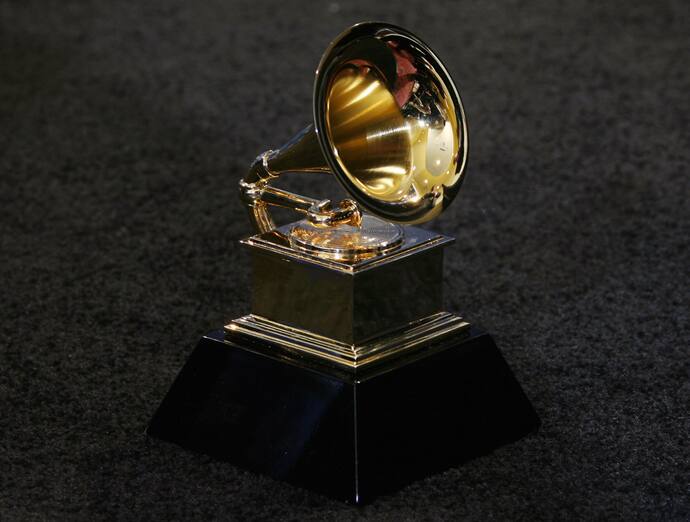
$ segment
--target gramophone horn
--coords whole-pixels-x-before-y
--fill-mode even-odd
[[[247,203],[251,220],[260,233],[275,228],[268,211],[268,205],[283,206],[302,212],[310,223],[318,227],[330,227],[346,224],[359,226],[362,218],[359,206],[384,220],[405,224],[421,223],[434,218],[448,206],[455,196],[463,180],[468,150],[467,125],[460,97],[446,69],[428,46],[413,34],[399,27],[382,23],[360,23],[343,32],[326,50],[317,69],[313,100],[313,122],[280,149],[267,151],[257,158],[240,184],[242,200]],[[346,200],[333,207],[329,201],[320,201],[280,190],[269,184],[285,172],[332,172],[354,201]]]

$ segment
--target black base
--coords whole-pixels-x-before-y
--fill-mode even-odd
[[[538,417],[489,334],[473,328],[414,357],[354,375],[283,355],[268,356],[260,352],[267,347],[226,339],[223,330],[215,331],[202,338],[152,419],[147,434],[231,462],[239,466],[354,503],[364,503],[378,495],[391,492],[412,481],[480,456],[538,429]]]

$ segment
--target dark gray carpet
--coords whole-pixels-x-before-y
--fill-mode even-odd
[[[686,2],[380,2],[127,2],[0,2],[0,408],[0,520],[80,519],[368,519],[683,520],[690,515],[688,437],[689,284],[690,96],[688,8]],[[285,140],[309,120],[313,72],[326,43],[350,23],[378,18],[409,27],[439,51],[460,86],[470,121],[471,159],[466,183],[456,202],[432,227],[457,237],[447,264],[448,307],[490,330],[542,417],[542,432],[483,458],[418,483],[360,510],[143,437],[144,427],[200,335],[248,311],[248,272],[237,240],[250,232],[236,194],[237,181],[256,154]],[[307,192],[331,191],[328,180],[294,176],[284,186]]]

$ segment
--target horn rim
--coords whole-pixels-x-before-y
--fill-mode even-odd
[[[313,93],[313,112],[314,130],[326,162],[345,191],[365,209],[382,218],[402,224],[417,224],[431,220],[439,214],[435,210],[436,205],[421,214],[401,214],[395,211],[395,207],[366,194],[353,183],[342,169],[336,158],[326,131],[326,100],[329,74],[339,52],[355,40],[366,37],[375,38],[382,32],[387,36],[398,36],[409,40],[422,49],[446,88],[452,100],[461,134],[459,147],[462,158],[457,160],[455,173],[459,178],[450,186],[444,186],[440,214],[451,204],[464,181],[468,159],[469,143],[467,119],[461,97],[455,84],[446,67],[430,46],[413,33],[399,26],[383,22],[361,22],[350,27],[333,40],[323,54],[316,72]]]

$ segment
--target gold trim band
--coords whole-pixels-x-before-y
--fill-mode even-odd
[[[346,368],[354,369],[429,345],[432,342],[469,327],[469,323],[458,316],[447,312],[441,312],[410,324],[403,328],[359,344],[352,345],[296,328],[291,327],[254,315],[248,315],[231,321],[224,329],[228,334],[244,336],[275,344],[285,349],[316,357]]]

